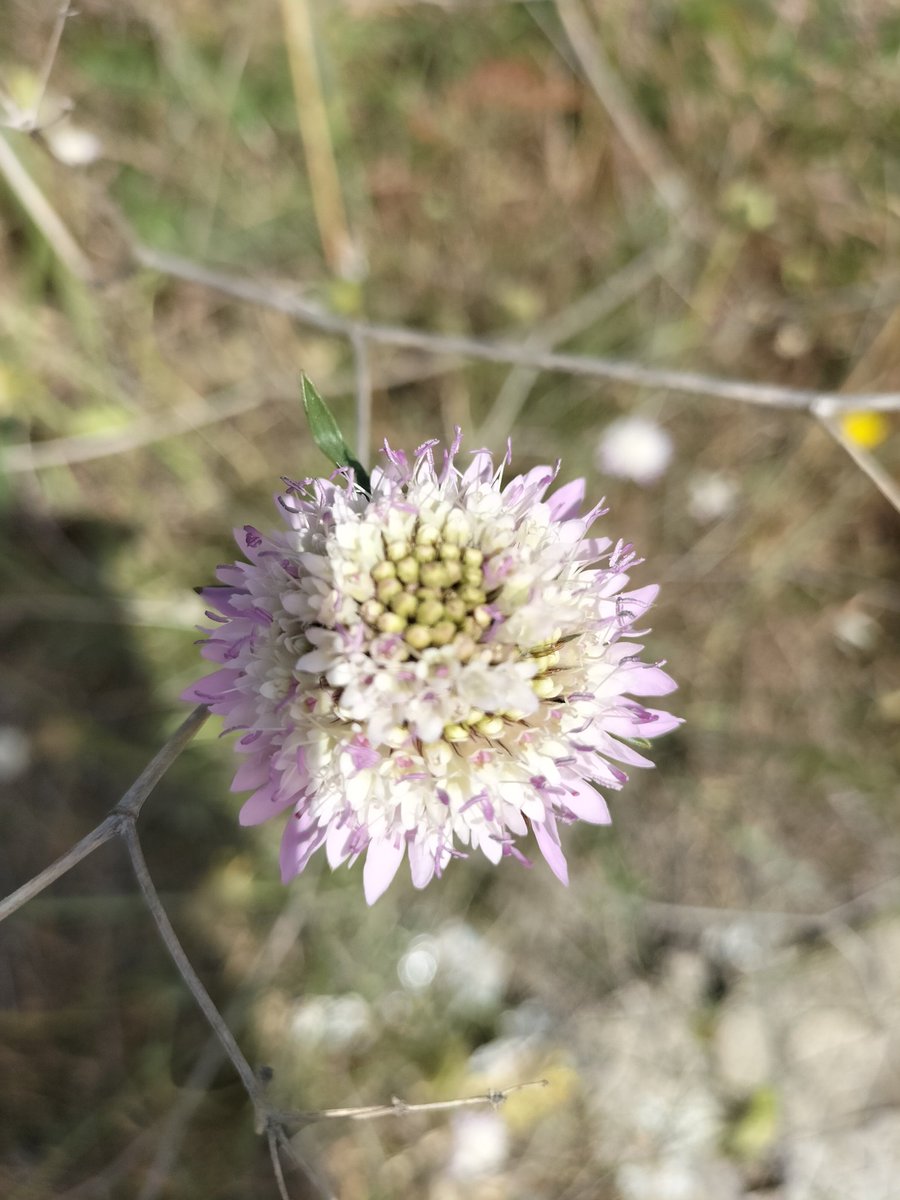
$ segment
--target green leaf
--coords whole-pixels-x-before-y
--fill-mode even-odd
[[[301,392],[304,409],[315,444],[329,460],[339,467],[347,466],[353,469],[357,484],[367,495],[371,495],[371,483],[367,473],[360,463],[354,458],[341,433],[339,426],[324,400],[306,374],[301,373]]]

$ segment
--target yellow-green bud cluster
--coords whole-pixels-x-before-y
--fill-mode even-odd
[[[432,524],[417,525],[412,541],[396,540],[385,544],[385,556],[371,571],[375,594],[360,605],[360,616],[376,633],[401,635],[411,652],[420,652],[432,646],[440,647],[454,643],[463,662],[470,657],[481,634],[491,623],[491,616],[486,606],[482,552],[473,546],[461,546],[453,530],[441,531]]]

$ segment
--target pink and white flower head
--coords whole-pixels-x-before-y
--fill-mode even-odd
[[[496,468],[488,451],[476,451],[464,472],[456,467],[460,435],[436,466],[433,441],[418,448],[412,460],[385,444],[383,467],[372,472],[370,496],[344,468],[330,478],[291,483],[278,501],[287,528],[265,535],[247,525],[235,535],[247,559],[218,569],[219,586],[202,590],[213,622],[202,652],[220,668],[187,690],[185,698],[206,704],[240,735],[236,748],[243,757],[232,790],[254,789],[239,815],[245,825],[289,812],[280,850],[282,879],[293,878],[323,844],[332,868],[365,853],[364,889],[370,904],[386,889],[406,855],[415,887],[423,887],[454,858],[478,850],[495,864],[505,855],[527,862],[517,843],[531,831],[554,874],[568,882],[558,826],[578,819],[603,825],[611,819],[600,789],[619,789],[628,778],[620,765],[652,766],[629,740],[658,736],[678,725],[678,719],[631,698],[669,694],[676,685],[657,664],[640,661],[639,626],[659,590],[654,586],[629,590],[627,570],[638,562],[630,545],[586,536],[601,508],[580,515],[585,482],[577,480],[547,495],[559,468],[538,467],[503,484],[509,454]]]

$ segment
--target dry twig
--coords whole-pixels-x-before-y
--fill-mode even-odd
[[[654,388],[771,408],[806,412],[815,415],[824,404],[830,413],[857,411],[900,411],[900,392],[870,392],[851,394],[726,379],[701,373],[651,367],[625,359],[543,351],[519,342],[440,334],[347,318],[320,307],[282,284],[259,282],[217,270],[178,256],[140,245],[133,246],[134,259],[147,269],[219,292],[245,302],[282,312],[324,333],[349,338],[361,336],[370,344],[541,370],[609,380],[632,386]]]

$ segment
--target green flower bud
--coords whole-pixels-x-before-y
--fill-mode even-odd
[[[377,589],[377,595],[379,600],[383,603],[389,603],[392,598],[403,591],[403,587],[399,580],[395,578],[387,578],[379,583]]]
[[[505,726],[503,719],[497,716],[492,716],[481,719],[475,726],[478,733],[487,738],[493,739],[498,737],[503,733]]]
[[[444,607],[439,600],[429,599],[418,603],[416,611],[416,621],[421,624],[431,627],[435,626],[444,616]]]
[[[416,559],[410,555],[397,562],[396,569],[397,577],[404,583],[413,583],[418,581],[419,575],[419,565]]]
[[[373,579],[377,583],[392,577],[396,576],[396,568],[393,562],[386,560],[382,560],[373,567],[371,573]]]
[[[392,612],[385,612],[377,619],[377,627],[380,632],[391,634],[402,634],[407,624],[405,619]]]
[[[412,624],[405,630],[404,639],[414,650],[424,650],[431,644],[432,638],[431,630],[425,626],[420,624]]]
[[[431,640],[433,645],[437,646],[441,646],[449,644],[457,634],[457,627],[452,621],[446,620],[442,620],[433,626],[431,632]]]
[[[417,611],[418,603],[415,597],[407,592],[403,592],[393,597],[390,602],[390,607],[393,612],[406,620],[412,617]]]

